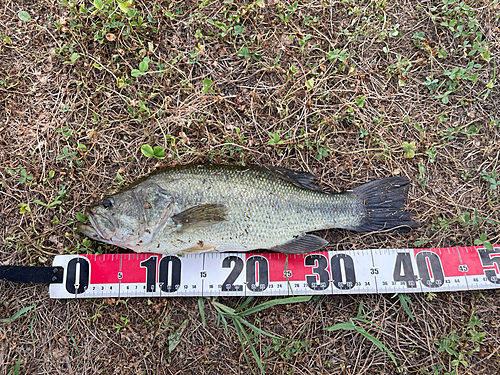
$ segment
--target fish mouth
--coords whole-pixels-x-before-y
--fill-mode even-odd
[[[100,214],[93,214],[87,211],[87,216],[91,225],[80,223],[77,226],[78,231],[79,231],[88,237],[93,239],[97,239],[103,241],[110,241],[115,233],[115,231],[108,236],[105,236],[99,225],[97,219],[96,221],[95,215],[99,215],[100,219],[104,219],[108,223],[109,227],[116,229],[116,225],[111,219],[104,215]]]

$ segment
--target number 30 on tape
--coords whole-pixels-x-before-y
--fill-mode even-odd
[[[260,295],[264,296],[326,294],[386,293],[471,290],[500,288],[500,246],[490,250],[478,247],[460,247],[454,248],[411,249],[380,249],[337,252],[333,251],[318,252],[301,255],[286,255],[277,253],[261,254],[229,253],[213,253],[190,255],[180,257],[156,254],[61,255],[55,257],[53,266],[61,266],[64,270],[63,284],[50,284],[50,297],[57,298],[148,297],[189,296],[239,296]]]

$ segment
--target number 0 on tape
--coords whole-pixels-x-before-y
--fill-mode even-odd
[[[332,251],[317,252],[303,255],[227,253],[213,253],[179,256],[152,254],[64,255],[55,256],[53,266],[63,267],[63,283],[50,284],[50,297],[56,298],[151,297],[188,296],[280,296],[324,294],[403,293],[491,289],[500,288],[500,247],[494,247],[492,251],[481,247],[459,247],[455,248],[410,249],[383,249],[344,251],[340,252]]]

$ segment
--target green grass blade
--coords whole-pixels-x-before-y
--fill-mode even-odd
[[[239,313],[237,315],[241,317],[252,314],[259,311],[278,305],[287,304],[291,303],[306,302],[310,300],[313,296],[293,296],[295,297],[290,297],[278,299],[271,300],[263,303]]]
[[[392,353],[382,342],[362,328],[357,326],[354,326],[356,331],[363,335],[365,337],[369,340],[381,350],[384,350],[390,357],[396,366],[398,365],[396,360],[393,354]]]
[[[198,305],[201,318],[203,326],[205,327],[206,325],[205,315],[204,306],[204,302],[203,297],[199,297],[198,300]]]
[[[383,329],[380,326],[375,323],[372,322],[363,318],[354,318],[352,319],[358,321],[372,325],[378,328],[379,329]]]
[[[9,375],[20,375],[20,370],[22,362],[22,358],[23,357],[19,356],[18,360],[16,363],[11,369],[8,374]]]
[[[265,331],[264,331],[261,329],[250,323],[244,319],[242,318],[240,318],[240,322],[245,325],[247,326],[259,334],[260,334],[273,338],[277,339],[282,340],[281,338]]]
[[[399,300],[403,308],[414,323],[415,321],[415,319],[409,307],[409,304],[413,305],[413,304],[410,298],[407,294],[403,293],[398,293]]]
[[[244,303],[243,303],[234,310],[236,312],[238,312],[244,309],[254,298],[253,296],[249,296],[245,301]]]
[[[68,326],[66,325],[67,332],[76,349],[78,354],[79,354],[79,348],[77,344],[75,339],[71,333]]]
[[[235,316],[235,310],[227,306],[215,301],[212,301],[212,304],[217,308],[222,311],[226,314],[231,316]]]
[[[0,320],[4,323],[9,323],[15,320],[20,317],[27,312],[35,308],[35,305],[30,305],[32,306],[29,306],[22,308],[15,313],[9,318],[6,318]]]
[[[347,322],[339,323],[329,327],[328,327],[324,329],[330,331],[343,330],[356,330],[356,326],[351,322],[353,321],[349,321]]]
[[[262,373],[263,374],[265,374],[264,368],[259,356],[250,338],[242,326],[241,327],[241,331],[245,338],[256,361],[258,366]],[[234,322],[241,325],[242,322],[238,319],[237,318],[233,319]]]
[[[239,322],[237,318],[233,318],[233,322],[235,327],[236,332],[237,332],[245,359],[252,373],[252,374],[256,375],[253,369],[253,367],[246,353],[246,351],[244,345],[243,333],[242,333],[244,329],[240,323]]]

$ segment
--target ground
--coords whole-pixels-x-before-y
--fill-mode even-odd
[[[233,1],[95,1],[3,0],[0,5],[0,264],[50,265],[55,254],[115,253],[123,250],[86,239],[75,230],[87,205],[157,168],[194,162],[278,166],[313,172],[334,193],[373,179],[397,175],[411,178],[408,208],[423,225],[408,233],[359,234],[338,229],[316,233],[330,242],[328,250],[462,246],[499,243],[500,95],[496,78],[500,45],[500,7],[498,1],[419,0],[383,1],[356,0],[287,2],[264,0],[248,3]],[[1,282],[0,295],[0,373],[25,374],[247,374],[259,372],[258,360],[268,374],[500,374],[500,295],[496,291],[403,295],[318,296],[306,302],[277,305],[245,317],[249,322],[281,339],[274,339],[245,328],[257,352],[239,338],[236,323],[228,318],[226,327],[218,319],[217,303],[235,308],[244,304],[245,298],[210,299],[183,298],[159,299],[50,300],[47,285],[32,286]],[[324,330],[357,316],[359,308],[365,320],[352,320],[358,329]],[[274,299],[254,298],[248,307]]]

